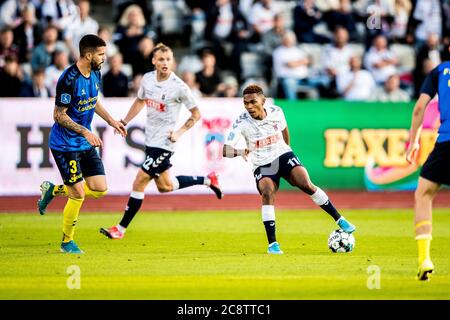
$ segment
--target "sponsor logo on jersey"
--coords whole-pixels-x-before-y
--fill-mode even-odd
[[[147,107],[150,107],[156,110],[157,111],[161,112],[165,112],[166,110],[166,105],[163,103],[155,101],[151,99],[146,99],[146,103]]]
[[[255,144],[256,149],[257,148],[260,148],[273,144],[277,143],[280,139],[279,135],[274,135],[267,137],[263,139],[257,140]]]

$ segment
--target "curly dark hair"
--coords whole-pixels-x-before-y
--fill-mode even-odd
[[[248,85],[243,91],[243,95],[250,94],[259,94],[264,95],[263,90],[261,87],[255,84],[250,84],[252,85]]]

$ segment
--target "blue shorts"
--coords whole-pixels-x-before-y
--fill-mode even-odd
[[[261,195],[259,188],[259,181],[264,178],[269,178],[274,181],[278,189],[280,180],[282,178],[283,178],[290,183],[290,173],[292,169],[298,166],[304,166],[293,152],[288,152],[283,154],[271,163],[259,167],[254,171],[254,175],[256,182],[257,188]]]
[[[103,164],[95,148],[82,151],[76,151],[62,152],[51,148],[52,153],[65,185],[73,185],[78,182],[83,180],[83,177],[87,177],[99,175],[105,175],[105,172]]]
[[[143,171],[153,178],[156,178],[160,176],[160,174],[169,169],[172,165],[170,162],[170,158],[173,154],[173,152],[163,149],[155,147],[146,147],[145,149],[146,157],[144,162],[141,167]]]

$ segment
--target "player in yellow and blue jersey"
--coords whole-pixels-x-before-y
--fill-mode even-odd
[[[418,259],[419,266],[417,278],[420,280],[429,280],[430,275],[435,269],[430,257],[430,244],[432,237],[432,206],[433,200],[442,185],[450,185],[450,62],[443,62],[430,72],[422,86],[421,93],[415,105],[412,117],[412,121],[410,131],[410,142],[406,156],[408,162],[412,163],[416,162],[419,154],[419,142],[425,110],[428,104],[434,97],[437,93],[439,99],[440,125],[438,132],[439,134],[433,150],[422,167],[415,195],[415,225],[416,239],[418,247]]]
[[[95,148],[103,146],[101,139],[91,131],[91,123],[95,112],[123,136],[126,136],[126,129],[122,123],[113,119],[97,98],[101,89],[101,78],[100,69],[105,59],[106,43],[100,38],[95,35],[86,35],[79,42],[80,58],[77,62],[66,69],[58,80],[55,99],[54,118],[55,122],[51,130],[49,144],[52,153],[63,180],[64,184],[56,186],[47,180],[41,184],[41,198],[38,202],[39,213],[44,214],[49,203],[56,195],[68,196],[68,200],[63,212],[63,237],[61,247],[61,252],[74,253],[83,253],[73,240],[75,227],[80,209],[86,196],[98,198],[106,194],[107,186],[103,164]]]

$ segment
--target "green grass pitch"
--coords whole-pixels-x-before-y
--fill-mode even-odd
[[[431,252],[436,271],[429,283],[415,280],[417,258],[413,230],[413,210],[385,210],[344,210],[345,216],[357,225],[355,250],[350,253],[332,253],[327,246],[328,235],[336,227],[331,218],[321,211],[277,211],[277,233],[284,255],[278,256],[268,255],[264,229],[259,212],[161,212],[137,215],[123,240],[109,240],[99,233],[98,228],[119,222],[120,214],[81,212],[75,239],[84,252],[84,256],[59,253],[62,214],[51,213],[43,216],[36,214],[0,214],[0,299],[225,299],[450,299],[450,209],[435,209],[432,248]],[[69,289],[67,284],[73,284],[69,267],[75,265],[80,270],[80,289]]]

